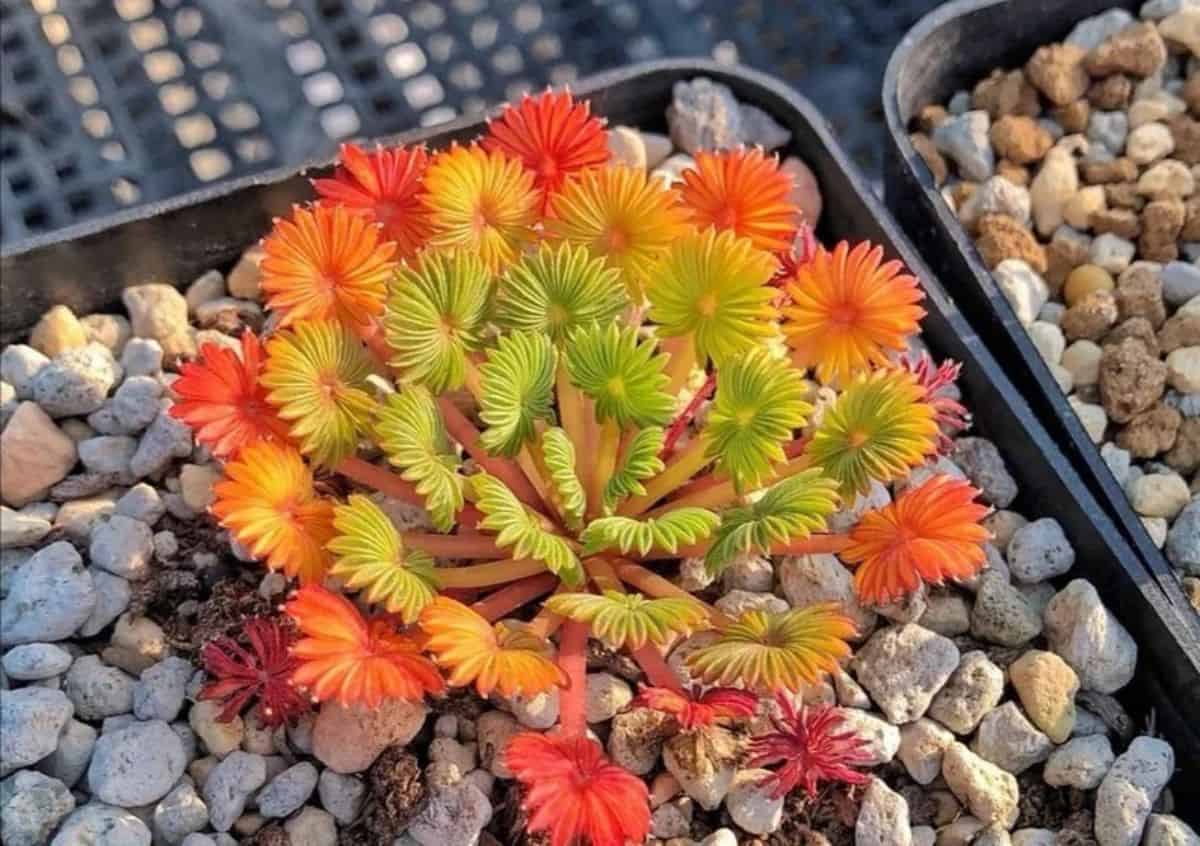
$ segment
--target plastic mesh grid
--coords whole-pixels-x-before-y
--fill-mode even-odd
[[[784,0],[204,0],[0,0],[0,84],[6,113],[0,139],[0,241],[10,242],[134,204],[167,197],[208,182],[329,153],[344,139],[385,134],[474,112],[547,84],[562,84],[605,68],[665,56],[707,55],[772,71],[797,84],[823,108],[859,160],[869,168],[877,167],[879,78],[892,44],[935,0],[854,0],[805,4]]]

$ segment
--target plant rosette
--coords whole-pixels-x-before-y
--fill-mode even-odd
[[[646,783],[609,760],[585,726],[584,677],[589,638],[632,656],[646,677],[637,705],[661,711],[698,749],[720,754],[735,723],[767,726],[748,746],[755,766],[776,767],[764,784],[775,797],[830,781],[865,782],[863,743],[828,706],[796,708],[801,693],[850,658],[855,624],[836,603],[730,616],[678,586],[679,561],[697,557],[713,579],[744,555],[834,554],[850,569],[859,601],[874,606],[900,601],[925,585],[969,578],[984,567],[987,509],[963,480],[936,474],[835,533],[827,521],[875,485],[905,482],[969,422],[951,390],[957,367],[907,355],[924,314],[918,281],[868,243],[821,246],[790,198],[792,178],[758,148],[699,152],[676,186],[610,160],[605,125],[567,93],[546,93],[503,109],[480,141],[443,150],[345,148],[334,174],[314,182],[319,199],[278,221],[264,240],[261,273],[271,318],[265,338],[246,333],[239,352],[206,345],[175,384],[175,413],[225,465],[210,511],[254,557],[299,583],[279,618],[247,625],[251,650],[225,640],[205,651],[211,682],[202,695],[223,702],[225,719],[256,702],[270,721],[287,721],[320,700],[372,708],[391,697],[415,701],[461,687],[506,698],[559,690],[560,723],[548,733],[519,733],[502,753],[523,787],[527,827],[555,845],[617,846],[646,839],[650,819]],[[712,633],[685,659],[686,684],[665,660],[666,651],[697,632]],[[397,502],[422,519],[398,525],[387,512]]]

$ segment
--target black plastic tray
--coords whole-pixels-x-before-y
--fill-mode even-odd
[[[739,98],[765,109],[793,133],[789,151],[804,158],[815,172],[826,201],[818,235],[825,241],[866,238],[882,245],[921,279],[928,296],[924,338],[936,354],[963,361],[962,388],[982,434],[996,442],[1022,489],[1014,507],[1025,513],[1057,518],[1076,547],[1077,562],[1072,575],[1087,577],[1140,644],[1138,676],[1127,689],[1127,703],[1140,717],[1154,712],[1157,726],[1173,743],[1183,771],[1174,780],[1175,794],[1200,799],[1200,728],[1185,714],[1200,698],[1200,634],[1184,618],[1175,600],[1145,569],[1010,382],[840,148],[822,117],[809,102],[769,76],[705,62],[684,60],[648,63],[598,76],[577,87],[599,113],[621,123],[662,130],[673,83],[703,74],[729,86]],[[306,180],[292,170],[217,186],[159,206],[75,228],[0,259],[0,294],[7,303],[4,328],[11,333],[29,325],[52,302],[67,302],[84,313],[113,304],[123,286],[162,278],[185,284],[210,267],[227,265],[266,230],[272,215],[309,192]],[[440,130],[407,133],[396,140],[440,145],[482,132],[480,122],[461,122]]]
[[[917,110],[930,103],[944,103],[957,89],[969,89],[994,68],[1020,67],[1038,46],[1063,38],[1079,20],[1114,7],[1125,7],[1135,14],[1140,3],[1105,0],[958,0],[929,13],[901,40],[884,74],[883,97],[888,130],[884,175],[886,202],[974,325],[1079,470],[1106,509],[1160,582],[1176,584],[1178,577],[1151,538],[1037,350],[956,217],[941,198],[929,172],[909,141],[908,127]]]

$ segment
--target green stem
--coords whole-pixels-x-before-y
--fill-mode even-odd
[[[734,502],[740,495],[753,492],[759,488],[751,488],[739,493],[730,480],[702,486],[693,493],[684,494],[652,511],[648,516],[657,517],[674,509],[688,506],[715,509],[726,506]],[[758,487],[778,482],[802,472],[811,466],[811,459],[806,454],[775,466],[775,474]]]
[[[568,685],[560,691],[560,723],[566,738],[583,737],[587,728],[585,714],[586,677],[586,653],[588,634],[587,624],[569,620],[562,625],[559,643],[558,662],[568,680]]]

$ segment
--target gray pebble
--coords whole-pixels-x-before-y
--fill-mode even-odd
[[[186,686],[194,670],[190,662],[179,657],[168,657],[144,670],[133,690],[133,710],[138,719],[144,720],[157,719],[169,722],[175,719],[183,705],[186,693]]]
[[[183,423],[173,418],[165,411],[159,411],[151,424],[142,437],[131,463],[131,469],[135,476],[142,477],[151,476],[167,468],[173,458],[185,458],[191,455],[192,447],[192,439],[190,429]]]
[[[142,522],[151,527],[167,512],[157,489],[151,485],[143,482],[133,486],[116,501],[115,513]]]
[[[137,376],[155,376],[162,370],[163,350],[160,344],[155,340],[148,338],[133,338],[126,345],[122,352],[121,359],[127,378]]]
[[[151,527],[137,520],[115,513],[93,525],[90,535],[89,553],[93,564],[115,575],[135,580],[148,576],[153,551]]]
[[[94,567],[87,570],[91,576],[95,593],[95,604],[89,617],[78,629],[78,634],[83,637],[91,637],[96,635],[120,616],[129,606],[133,594],[128,580]]]
[[[257,794],[257,806],[259,813],[268,818],[281,818],[289,815],[304,805],[317,786],[318,774],[316,767],[308,762],[300,762],[287,769],[275,777]]]
[[[760,146],[767,151],[773,151],[786,145],[791,140],[791,133],[777,122],[771,115],[759,108],[748,104],[740,104],[739,108],[742,126],[742,142],[748,146]]]
[[[4,692],[0,699],[0,777],[6,776],[14,770],[34,764],[53,752],[57,744],[60,731],[73,714],[73,705],[63,692],[43,687],[32,686]]]
[[[85,655],[75,661],[66,675],[64,691],[75,706],[75,716],[85,720],[95,720],[131,712],[133,704],[134,679],[116,667],[105,665],[97,655]]]
[[[1024,645],[1041,633],[1042,622],[1040,617],[1025,599],[1023,595],[1003,578],[995,574],[986,573],[980,581],[971,616],[971,634],[978,639],[1006,646],[1013,647]]]
[[[951,458],[963,471],[972,483],[981,490],[983,501],[998,508],[1007,508],[1017,496],[1018,490],[1017,483],[1009,473],[1000,452],[991,441],[978,437],[964,437],[957,440]]]
[[[1164,550],[1169,561],[1185,573],[1192,575],[1200,575],[1200,498],[1194,498],[1180,513],[1168,533]]]
[[[156,721],[136,722],[121,730],[102,734],[96,744],[87,775],[89,785],[94,795],[103,802],[123,807],[137,807],[156,802],[168,793],[182,775],[187,762],[183,746],[178,737],[165,722]]]
[[[112,474],[120,476],[129,474],[132,457],[137,448],[137,442],[134,438],[125,436],[99,436],[82,440],[78,445],[79,457],[87,470],[94,473]]]
[[[1159,275],[1162,285],[1163,298],[1170,307],[1180,307],[1196,296],[1200,295],[1200,268],[1188,262],[1172,261],[1165,265]]]
[[[22,770],[0,784],[0,839],[8,846],[43,846],[59,822],[75,808],[75,800],[64,783],[36,771]]]
[[[49,846],[151,846],[151,834],[145,823],[128,811],[98,802],[92,802],[72,812]]]
[[[0,356],[0,377],[14,388],[18,399],[25,400],[33,398],[33,381],[36,376],[51,361],[48,357],[32,347],[22,344],[13,344],[4,348]]]
[[[0,646],[37,642],[51,642],[66,639],[87,620],[96,604],[96,595],[91,575],[84,569],[82,560],[73,546],[65,541],[59,541],[41,549],[11,577],[6,595],[0,605]]]
[[[235,750],[218,763],[210,773],[203,786],[203,797],[208,806],[211,825],[216,831],[227,832],[243,811],[247,800],[266,780],[266,763],[262,756]]]
[[[1116,154],[1121,152],[1124,148],[1129,129],[1128,118],[1124,111],[1107,111],[1093,110],[1090,114],[1088,122],[1087,133],[1088,140],[1102,144],[1109,153]]]
[[[86,770],[91,757],[98,734],[94,728],[73,718],[65,726],[59,735],[57,748],[49,755],[38,762],[37,766],[40,771],[61,781],[69,787],[73,787],[80,779]]]
[[[743,141],[742,113],[737,101],[728,87],[704,77],[676,82],[673,88],[673,102],[666,112],[671,135],[675,145],[691,155],[701,149],[723,149],[735,146]]]
[[[44,679],[59,675],[67,671],[72,662],[72,655],[60,647],[49,643],[31,643],[14,647],[3,655],[3,668],[8,677],[15,680],[32,681]]]
[[[994,153],[988,136],[990,125],[988,112],[976,110],[948,119],[933,130],[931,137],[938,150],[954,160],[963,176],[974,181],[981,182],[993,174],[995,163]]]
[[[328,768],[321,772],[318,784],[318,792],[321,803],[335,818],[341,824],[348,825],[358,816],[366,791],[366,785],[355,776],[339,774]]]
[[[120,381],[122,372],[108,349],[96,343],[91,343],[85,346],[65,351],[39,370],[31,385],[33,397],[47,414],[53,417],[86,415],[100,408],[112,387]]]
[[[186,842],[186,838],[201,830],[207,825],[209,818],[207,807],[189,780],[183,780],[176,786],[154,807],[152,820],[153,832],[156,840],[168,846],[176,846]]]
[[[1041,582],[1068,573],[1074,563],[1075,552],[1058,522],[1052,518],[1041,518],[1025,525],[1015,532],[1007,548],[1007,559],[1010,570],[1014,578],[1027,584]]]

